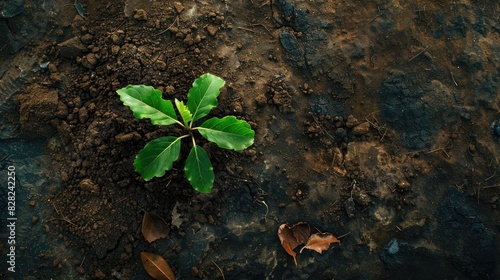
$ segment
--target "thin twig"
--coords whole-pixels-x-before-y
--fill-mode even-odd
[[[238,29],[244,30],[247,31],[254,33],[256,32],[254,30],[242,27],[238,27]]]
[[[11,156],[10,154],[7,154],[1,158],[0,161],[1,162],[8,160]]]
[[[155,35],[156,36],[158,36],[168,31],[174,24],[174,23],[178,22],[176,23],[179,24],[179,16],[177,16],[169,27],[165,30]]]
[[[266,5],[267,5],[271,4],[269,2],[265,2],[265,3],[258,7],[261,8]]]
[[[340,239],[350,234],[350,232],[347,233],[342,235],[336,238],[339,239]]]
[[[385,128],[385,124],[384,126],[380,126],[378,120],[374,117],[375,122],[373,122],[366,118],[365,120],[376,129],[381,136],[381,139],[380,137],[379,141],[383,141],[389,129]],[[385,130],[383,131],[385,132],[381,133],[381,129]]]
[[[272,32],[264,25],[262,24],[258,24],[258,26],[262,26],[270,35],[273,39],[274,37],[274,36]]]
[[[75,226],[76,226],[73,222],[63,215],[61,211],[57,208],[53,202],[52,201],[52,205],[57,214],[59,214],[62,218],[63,219],[59,218],[59,220],[63,220]],[[52,218],[51,220],[53,220]]]
[[[315,116],[312,116],[312,117],[317,125],[318,125],[322,132],[329,136],[332,140],[336,140],[335,139],[331,134],[326,131],[318,120]]]
[[[269,212],[269,208],[265,201],[263,200],[255,200],[258,202],[263,204],[266,208],[266,212],[264,216],[264,221],[267,222],[267,217]]]
[[[426,152],[426,154],[430,154],[438,151],[443,151],[449,159],[451,156],[446,152],[445,148],[446,150],[451,141],[451,138],[446,144],[444,147],[439,148]]]
[[[494,173],[494,174],[484,180],[487,181],[493,178],[494,176],[495,178],[496,173],[496,169]]]
[[[492,186],[487,186],[481,188],[484,189],[493,188],[500,187],[500,185],[490,185]]]
[[[211,262],[217,267],[221,274],[223,279],[225,280],[225,277],[222,269],[213,261]]]
[[[437,148],[439,149],[435,149],[427,152],[426,154],[430,154],[438,151],[443,151],[449,159],[451,157],[446,151],[444,148]]]
[[[456,81],[454,77],[453,71],[452,73],[450,70],[451,77],[456,87],[460,86],[459,85]]]
[[[411,58],[409,59],[409,63],[410,62],[417,57],[427,50],[428,46],[426,46],[426,47]]]

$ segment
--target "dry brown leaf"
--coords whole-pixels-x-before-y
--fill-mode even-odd
[[[340,242],[333,234],[324,232],[326,233],[316,233],[310,236],[310,237],[306,245],[302,248],[300,252],[305,248],[312,250],[314,250],[319,253],[321,254],[323,250],[328,250],[329,247],[331,243],[336,243],[340,244]]]
[[[292,250],[295,248],[299,245],[297,240],[289,226],[285,224],[281,224],[278,230],[278,236],[280,240],[282,246],[288,254],[292,256],[294,259],[295,264],[297,265],[296,257],[296,253]]]
[[[306,244],[310,236],[310,227],[307,223],[303,222],[299,222],[291,227],[291,229],[296,240],[299,246],[300,245]]]
[[[143,217],[142,226],[142,233],[146,240],[150,243],[158,239],[167,237],[169,233],[169,227],[167,223],[159,216],[151,213],[145,212]]]
[[[160,256],[152,253],[146,252],[141,252],[141,259],[144,267],[150,276],[157,280],[174,280],[176,279],[174,274],[170,267],[164,259]]]

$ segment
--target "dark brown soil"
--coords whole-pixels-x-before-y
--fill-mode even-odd
[[[46,196],[46,207],[55,209],[51,218],[44,222],[47,234],[66,248],[64,255],[48,249],[37,268],[26,273],[36,278],[36,274],[63,279],[149,279],[138,256],[143,250],[164,256],[180,279],[494,279],[500,277],[499,203],[500,109],[500,5],[494,1],[370,1],[167,1],[87,1],[78,1],[86,7],[85,16],[49,17],[49,33],[37,42],[30,43],[22,51],[39,54],[48,67],[32,73],[17,98],[21,133],[32,138],[46,137],[53,164],[48,168],[59,175],[61,185]],[[149,84],[163,91],[163,98],[184,100],[193,80],[207,71],[227,81],[212,116],[234,115],[249,122],[256,131],[255,145],[242,152],[225,151],[209,143],[202,143],[212,161],[216,178],[212,194],[201,194],[194,191],[184,177],[182,159],[163,177],[144,182],[132,166],[136,153],[150,140],[177,132],[174,128],[153,126],[146,120],[137,120],[119,100],[116,90],[129,84]],[[300,220],[341,237],[342,244],[321,254],[311,251],[298,254],[298,268],[280,245],[276,232],[281,223],[294,224]],[[164,218],[170,226],[169,237],[149,244],[141,234],[141,223],[144,212],[152,212]],[[182,155],[187,155],[189,144],[183,144]]]

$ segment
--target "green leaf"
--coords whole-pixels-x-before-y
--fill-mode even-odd
[[[153,125],[169,125],[178,122],[176,114],[171,101],[162,99],[162,92],[150,86],[140,85],[128,85],[127,87],[117,90],[120,97],[121,101],[133,111],[135,117],[139,119],[146,118],[150,118]]]
[[[227,116],[221,119],[217,118],[212,118],[204,122],[201,126],[197,128],[201,135],[210,141],[216,143],[219,147],[239,151],[245,149],[254,143],[254,132],[246,121],[240,120],[233,116]]]
[[[179,158],[182,137],[164,136],[151,141],[138,153],[134,162],[134,167],[147,182],[154,177],[160,177],[164,175],[166,170],[170,170],[172,168],[173,162]]]
[[[218,105],[217,97],[218,97],[220,93],[219,89],[225,84],[224,80],[212,74],[206,73],[201,76],[193,82],[192,88],[188,91],[188,97],[187,106],[192,114],[193,122],[207,115],[210,111],[210,110]]]
[[[185,176],[190,182],[194,189],[202,193],[208,193],[211,191],[214,181],[214,176],[213,167],[208,156],[204,150],[199,145],[194,145],[191,150],[186,161],[185,166]]]
[[[189,122],[192,121],[192,114],[183,102],[178,100],[179,99],[175,99],[175,104],[183,120],[185,126],[187,127],[189,126]]]

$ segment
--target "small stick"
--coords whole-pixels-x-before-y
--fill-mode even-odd
[[[426,46],[426,47],[411,58],[409,59],[409,63],[410,62],[414,59],[420,55],[428,49],[428,46]]]
[[[266,5],[269,5],[269,2],[265,2],[265,3],[258,7],[261,8]]]
[[[113,204],[117,204],[127,199],[127,197],[124,197],[120,199]]]
[[[336,238],[339,239],[340,239],[350,234],[350,232],[347,233],[342,235]]]
[[[225,277],[222,269],[213,261],[211,262],[217,267],[221,274],[223,279],[225,280]]]
[[[379,14],[377,15],[368,22],[368,24],[375,20],[376,19],[381,15]]]
[[[63,218],[58,220],[63,220],[75,226],[76,226],[75,224],[64,215],[60,211],[53,202],[51,203],[53,207],[57,214],[58,214]],[[53,220],[52,218],[51,220]]]
[[[255,26],[262,25],[263,22],[269,19],[269,17],[266,17],[265,19],[260,22],[255,24],[251,24],[250,26]]]
[[[244,30],[247,31],[254,33],[256,32],[254,30],[242,27],[238,27],[238,29]]]
[[[494,174],[489,177],[484,180],[487,181],[494,177],[496,174],[496,169],[494,173]]]
[[[445,149],[447,148],[451,141],[451,138],[446,144],[444,147],[438,148],[430,151],[425,154],[428,154],[433,153],[437,151],[441,151],[440,150],[444,152],[447,156],[449,158],[451,157],[446,151]]]
[[[0,51],[1,51],[6,47],[11,44],[9,43],[5,44],[1,49],[0,47]]]
[[[168,31],[174,24],[175,23],[177,22],[178,25],[179,17],[180,16],[177,16],[169,27],[165,30],[155,35],[156,36],[158,36]]]
[[[268,206],[264,200],[255,200],[263,204],[266,208],[266,212],[264,216],[265,223],[266,221],[267,223],[267,218],[269,210]]]
[[[11,155],[10,154],[6,154],[5,156],[0,159],[0,162],[2,162],[6,160],[8,160],[8,159]]]
[[[429,154],[439,151],[443,151],[449,159],[450,157],[450,155],[446,152],[444,148],[437,148],[439,149],[435,149],[428,152],[425,154]]]
[[[323,130],[323,126],[319,123],[318,119],[314,116],[312,116],[316,124],[318,125],[322,132],[323,132],[327,135],[333,140],[335,140],[335,138],[329,133],[324,129]]]
[[[457,86],[458,88],[459,85],[456,81],[454,77],[453,72],[450,71],[451,76],[453,81],[456,87]]]
[[[484,189],[493,188],[500,187],[500,185],[490,185],[492,186],[487,186],[481,188]]]
[[[367,119],[364,119],[369,123],[376,129],[377,129],[378,133],[382,135],[382,138],[381,136],[380,141],[384,141],[383,140],[386,135],[388,131],[387,127],[386,129],[384,124],[384,126],[382,127],[379,125],[378,124],[378,120],[375,118],[374,118],[377,123],[377,124]],[[382,128],[383,129],[384,129],[384,132],[382,133],[380,132]]]
[[[270,35],[272,38],[273,36],[273,35],[269,29],[264,25],[262,24],[258,24],[258,25],[263,27]]]

